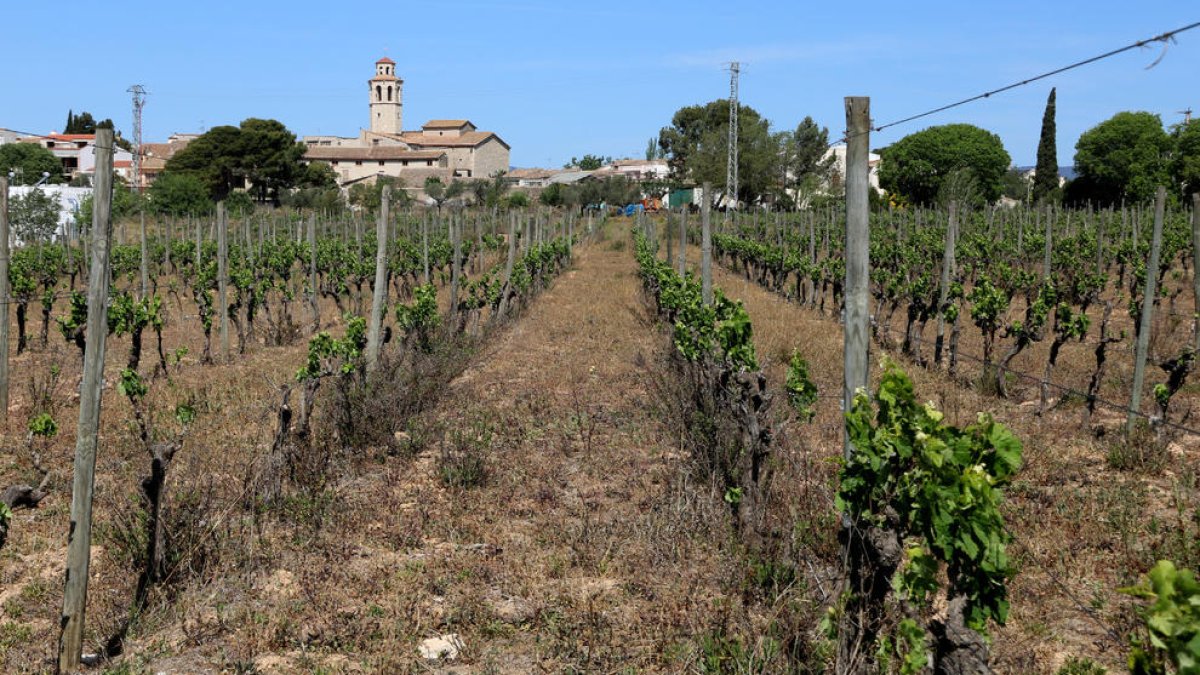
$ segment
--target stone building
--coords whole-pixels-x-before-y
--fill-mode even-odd
[[[302,140],[308,145],[305,160],[327,162],[334,169],[341,187],[380,176],[394,177],[402,180],[409,191],[418,192],[428,177],[437,177],[447,184],[455,179],[487,178],[509,169],[510,146],[494,132],[478,130],[474,124],[464,119],[441,119],[428,121],[418,130],[403,131],[403,80],[396,75],[394,61],[385,57],[375,62],[375,76],[368,80],[369,128],[360,129],[359,135],[354,137],[324,136],[305,136]]]

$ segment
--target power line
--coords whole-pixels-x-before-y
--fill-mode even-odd
[[[880,125],[873,126],[865,133],[880,132],[885,129],[907,123],[996,95],[1017,88],[1133,50],[1141,48],[1153,43],[1160,42],[1166,45],[1171,43],[1178,34],[1200,27],[1200,20],[1179,28],[1114,49],[1025,79],[957,101]],[[847,134],[830,146],[845,142],[851,137]],[[1154,67],[1161,60],[1162,56],[1148,67]]]

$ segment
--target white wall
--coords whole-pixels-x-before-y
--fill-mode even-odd
[[[66,225],[73,223],[77,212],[84,199],[92,194],[93,190],[89,187],[72,187],[64,185],[43,185],[36,188],[32,186],[12,186],[9,190],[10,199],[19,196],[23,196],[34,189],[40,190],[58,200],[60,209],[59,214],[59,236],[66,234]]]

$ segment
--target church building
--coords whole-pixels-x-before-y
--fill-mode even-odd
[[[357,137],[307,136],[302,139],[307,145],[306,160],[327,162],[334,169],[341,187],[383,176],[399,178],[409,190],[420,189],[428,177],[437,177],[447,184],[456,179],[488,178],[509,169],[510,146],[494,132],[478,130],[468,119],[437,119],[428,121],[418,130],[403,131],[403,81],[395,73],[395,62],[385,56],[376,62],[374,76],[368,82],[370,128],[363,128]]]

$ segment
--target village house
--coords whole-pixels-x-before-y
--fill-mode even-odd
[[[480,130],[467,119],[441,119],[428,121],[419,130],[403,131],[403,80],[395,75],[395,62],[385,57],[376,62],[375,76],[368,81],[370,127],[362,129],[356,138],[322,135],[306,136],[302,139],[307,146],[305,160],[326,162],[334,169],[340,188],[385,176],[400,179],[410,192],[420,193],[426,179],[434,176],[446,184],[456,179],[486,178],[508,171],[510,146],[494,132]]]
[[[49,150],[62,162],[63,174],[69,182],[81,177],[91,178],[95,172],[95,134],[62,134],[54,132],[43,136],[25,136],[18,139],[20,142],[35,143]],[[128,183],[133,179],[132,158],[132,153],[117,146],[114,150],[114,173]]]

